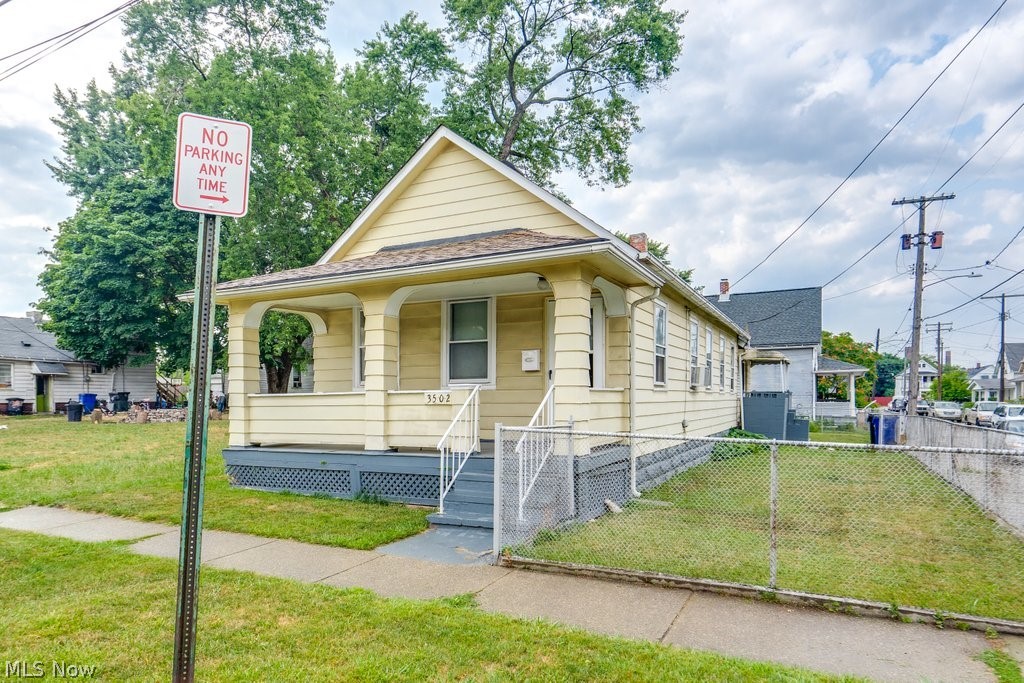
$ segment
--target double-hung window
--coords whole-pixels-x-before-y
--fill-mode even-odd
[[[12,387],[13,367],[12,363],[0,363],[0,388],[8,388]]]
[[[706,334],[705,349],[705,368],[704,384],[707,388],[712,386],[712,362],[713,340],[713,334],[709,324],[705,330]]]
[[[734,344],[730,344],[729,349],[729,387],[730,391],[735,391],[735,376],[736,370],[735,353],[736,349]]]
[[[477,300],[447,302],[447,380],[449,384],[483,384],[492,382],[493,352],[491,309],[491,301],[487,299]]]
[[[366,346],[365,342],[366,322],[364,311],[358,308],[354,313],[353,318],[354,326],[353,333],[355,341],[355,369],[354,378],[355,386],[360,387],[365,386],[366,363]]]
[[[655,304],[654,331],[654,381],[656,385],[665,385],[667,376],[667,338],[668,334],[667,325],[667,310],[665,306],[661,304]]]
[[[690,328],[690,384],[695,387],[698,383],[699,363],[699,327],[697,321],[691,319]]]
[[[719,336],[719,388],[724,391],[725,385],[726,351],[725,338],[724,334],[720,333]]]

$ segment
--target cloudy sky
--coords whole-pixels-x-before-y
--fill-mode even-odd
[[[1024,234],[998,255],[1024,225],[1024,112],[1010,119],[1024,99],[1024,2],[1010,0],[848,183],[773,256],[747,276],[743,276],[810,215],[902,115],[998,7],[998,2],[839,0],[767,2],[751,0],[671,0],[677,8],[689,10],[677,75],[662,89],[639,97],[645,129],[632,146],[633,179],[629,188],[597,190],[567,176],[558,181],[575,206],[609,229],[646,233],[669,244],[674,265],[695,268],[695,283],[717,292],[719,278],[729,278],[738,292],[824,285],[906,219],[908,223],[824,291],[824,327],[833,331],[849,330],[860,340],[873,341],[879,330],[883,349],[899,353],[909,338],[913,281],[911,252],[900,252],[898,234],[917,228],[913,207],[891,206],[893,199],[953,191],[957,198],[929,206],[926,229],[945,232],[945,248],[928,252],[924,314],[954,325],[944,338],[957,363],[994,362],[999,345],[998,302],[978,300],[950,313],[945,312],[984,291],[1024,293],[1024,275],[996,287],[1024,267]],[[117,20],[11,77],[2,76],[18,59],[0,63],[0,315],[20,315],[41,295],[35,284],[54,227],[75,208],[41,162],[58,151],[52,95],[55,86],[81,88],[91,77],[106,83],[106,65],[117,60],[123,42]],[[0,8],[0,57],[112,10],[121,0],[11,0]],[[353,49],[383,24],[411,9],[438,26],[442,18],[438,2],[382,2],[337,4],[329,16],[328,38],[340,62],[353,59]],[[1024,300],[1008,299],[1007,341],[1024,341]],[[934,336],[924,336],[923,349],[934,350]],[[944,184],[974,153],[978,154],[951,180]],[[977,149],[1005,123],[984,149]]]

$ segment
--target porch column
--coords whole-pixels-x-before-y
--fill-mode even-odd
[[[366,357],[365,386],[365,419],[366,439],[364,447],[368,450],[385,450],[389,448],[387,429],[387,391],[397,389],[398,343],[398,317],[386,315],[387,293],[377,296],[361,298],[365,317],[365,353]]]
[[[576,265],[544,273],[554,293],[554,343],[553,380],[555,384],[555,421],[566,422],[571,418],[575,426],[584,430],[588,428],[590,413],[590,358],[589,354],[592,277]]]
[[[259,392],[259,327],[263,311],[250,310],[250,305],[231,304],[229,308],[228,327],[228,381],[227,392],[229,404],[229,445],[243,447],[249,445],[249,435],[250,431],[247,395]]]
[[[352,309],[341,309],[328,312],[325,317],[327,329],[325,334],[314,335],[313,346],[314,392],[344,392],[353,390],[353,358],[354,354]]]
[[[848,396],[850,407],[850,416],[856,416],[856,398],[855,377],[854,373],[849,373],[848,378]]]

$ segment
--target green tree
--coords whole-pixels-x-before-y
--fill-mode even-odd
[[[942,400],[947,401],[965,402],[971,400],[971,393],[966,369],[951,365],[945,365],[943,369],[941,384],[942,390]],[[933,382],[927,392],[927,399],[932,400],[937,400],[939,382]]]
[[[62,223],[50,255],[52,261],[38,278],[45,295],[36,305],[51,319],[45,326],[54,333],[60,345],[81,357],[106,366],[118,366],[128,361],[138,364],[156,360],[158,353],[179,367],[187,357],[191,307],[179,301],[176,295],[190,288],[194,270],[196,225],[193,217],[174,208],[170,201],[170,183],[137,176],[112,178],[92,190],[74,216]]]
[[[875,396],[893,396],[895,388],[895,377],[902,372],[905,367],[905,361],[901,358],[892,354],[884,353],[878,359],[875,366],[876,372],[876,378],[873,392]]]
[[[875,362],[881,355],[875,352],[872,344],[865,342],[858,342],[854,340],[851,333],[847,332],[836,334],[823,330],[822,335],[822,355],[838,360],[859,365],[868,369],[866,375],[857,378],[855,382],[856,400],[857,407],[863,407],[869,402],[876,377]],[[824,396],[833,396],[842,400],[847,400],[847,380],[841,376],[833,377],[825,376],[818,379],[818,394]]]
[[[465,76],[449,82],[446,98],[447,117],[452,127],[498,157],[513,163],[540,184],[549,184],[553,175],[568,166],[592,183],[624,185],[632,171],[627,155],[630,138],[641,129],[637,107],[627,96],[664,82],[675,71],[682,40],[680,29],[686,13],[663,9],[664,0],[445,0],[444,9],[452,39],[472,46],[475,58],[465,69]]]

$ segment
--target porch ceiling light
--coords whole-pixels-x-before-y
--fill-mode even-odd
[[[539,276],[537,282],[537,289],[541,291],[550,291],[551,287],[549,283],[544,276]]]

